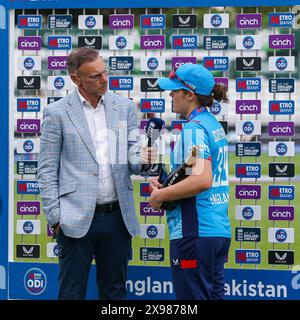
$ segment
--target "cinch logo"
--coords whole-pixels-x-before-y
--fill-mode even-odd
[[[173,57],[172,60],[172,68],[177,69],[183,64],[196,64],[197,60],[196,57]]]
[[[42,27],[42,19],[41,15],[18,15],[18,28],[23,29],[41,29]]]
[[[124,36],[120,36],[116,38],[116,42],[115,43],[118,49],[124,49],[127,45],[127,40]]]
[[[23,146],[23,150],[26,152],[31,152],[34,148],[34,143],[30,140],[26,140],[25,142],[24,140]]]
[[[58,77],[54,79],[54,87],[59,90],[62,89],[63,89],[64,85],[65,87],[65,82],[63,78],[62,77]]]
[[[32,222],[30,221],[25,221],[23,224],[23,231],[27,234],[29,234],[33,232],[34,228],[34,226]]]
[[[295,14],[293,13],[269,13],[268,20],[268,25],[271,27],[293,27],[295,19]]]
[[[239,92],[260,92],[261,90],[261,78],[237,78],[236,81],[236,91]]]
[[[281,57],[277,59],[276,62],[276,66],[278,70],[282,71],[286,69],[288,64],[286,59],[283,57]]]
[[[268,127],[270,136],[293,136],[294,134],[294,122],[269,122]]]
[[[25,69],[30,70],[34,67],[34,61],[31,57],[27,57],[24,61],[24,62],[23,64]]]
[[[203,65],[209,70],[217,70],[224,71],[228,70],[229,60],[229,58],[227,57],[204,57],[203,60]]]
[[[72,48],[72,43],[71,36],[49,36],[48,39],[48,49],[53,50],[71,50]]]
[[[209,109],[212,114],[217,115],[221,112],[222,108],[220,103],[216,101],[215,101],[211,107],[209,108],[211,109]]]
[[[261,197],[261,186],[259,185],[236,185],[236,198],[239,199],[260,199]]]
[[[92,16],[88,16],[87,18],[86,16],[85,22],[85,26],[90,29],[94,28],[96,24],[96,19]]]
[[[294,114],[295,110],[294,106],[295,104],[296,103],[292,100],[273,100],[269,101],[269,113],[272,114],[277,114],[290,115]]]
[[[67,57],[65,56],[49,56],[48,59],[48,69],[53,70],[61,70],[66,69]]]
[[[17,127],[16,131],[19,133],[39,133],[40,131],[40,120],[38,119],[17,119]]]
[[[279,242],[284,242],[287,238],[287,233],[284,229],[280,229],[276,231],[275,236],[276,240]]]
[[[240,249],[236,250],[236,263],[237,263],[244,264],[242,263],[249,264],[260,264],[261,262],[261,251],[259,250],[243,250]]]
[[[293,200],[294,198],[294,186],[269,186],[269,199],[274,200]]]
[[[163,15],[141,15],[140,18],[140,26],[142,29],[146,29],[157,28],[164,29],[166,25],[165,18],[166,20],[165,15],[161,14]]]
[[[140,43],[141,49],[165,49],[165,39],[164,35],[147,35],[145,36],[141,36]]]
[[[175,49],[197,49],[197,36],[191,35],[191,36],[175,35],[177,36],[172,36],[172,48]]]
[[[212,15],[210,21],[212,26],[215,27],[219,27],[222,23],[222,17],[220,15],[216,14],[214,15]]]
[[[20,112],[39,112],[40,110],[40,98],[18,98],[17,101],[17,111]]]
[[[109,89],[112,90],[133,90],[133,77],[110,77],[109,80]]]
[[[31,268],[31,269],[27,271],[24,277],[24,286],[25,288],[30,294],[35,295],[39,295],[43,293],[46,288],[47,284],[47,279],[45,274],[41,269],[37,268]]]
[[[39,194],[39,186],[37,181],[17,181],[17,193],[20,194]]]
[[[261,21],[262,15],[260,14],[237,14],[236,17],[236,27],[242,29],[244,29],[261,28],[262,24]]]
[[[276,151],[278,155],[283,156],[287,153],[288,149],[286,144],[284,143],[278,143],[276,147]]]
[[[245,134],[252,134],[254,130],[254,125],[251,121],[247,121],[243,124],[242,129]]]
[[[236,113],[239,114],[260,114],[261,112],[261,101],[259,100],[236,100]]]
[[[18,37],[18,49],[21,50],[41,50],[42,44],[42,38],[39,36],[22,36]]]
[[[17,214],[20,215],[39,215],[40,213],[40,202],[36,201],[28,202],[30,201],[18,201],[17,204]]]
[[[129,14],[127,15],[110,15],[109,18],[109,27],[112,29],[132,29],[134,25],[134,16]]]
[[[140,214],[143,216],[163,216],[164,214],[164,210],[160,209],[161,210],[156,210],[152,208],[149,204],[149,202],[140,202]]]
[[[251,36],[247,36],[243,38],[243,45],[245,49],[250,49],[254,46],[255,42],[253,37]]]
[[[148,59],[147,64],[148,68],[152,70],[153,70],[157,69],[158,65],[159,65],[158,60],[154,57],[152,57]]]
[[[292,206],[269,206],[268,212],[269,214],[269,220],[286,220],[290,221],[294,220],[294,207]]]
[[[295,35],[293,34],[283,34],[279,35],[269,35],[269,48],[274,49],[294,49],[295,47]]]
[[[164,112],[165,110],[165,100],[163,99],[141,99],[140,106],[141,104],[141,112]]]

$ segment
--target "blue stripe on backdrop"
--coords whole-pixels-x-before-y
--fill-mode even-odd
[[[225,269],[225,300],[298,300],[300,296],[300,268],[296,269],[291,271],[283,270],[267,270]],[[10,270],[15,276],[14,281],[10,283],[10,299],[16,299],[54,300],[57,298],[58,286],[58,264],[24,263],[10,263]],[[174,300],[175,296],[173,289],[170,267],[160,267],[157,273],[157,267],[139,266],[130,266],[128,274],[127,291],[129,300]],[[97,299],[96,278],[95,266],[92,266],[89,279],[87,299],[92,300]],[[34,277],[30,276],[30,271],[33,267],[37,278],[34,283]],[[34,293],[30,294],[28,290]]]
[[[37,0],[33,1],[29,0],[13,0],[15,1],[5,0],[5,4],[7,8],[13,8],[17,9],[24,8],[46,8],[82,8],[83,4],[82,0]],[[97,2],[94,0],[84,0],[84,8],[145,8],[145,1],[127,0],[124,4],[124,0],[105,1]],[[221,6],[235,6],[239,7],[241,6],[241,0],[215,0],[212,2],[211,0],[176,0],[176,7],[211,7],[213,2],[214,7]],[[251,6],[282,6],[283,4],[281,0],[249,0],[242,4],[244,7]],[[174,0],[153,0],[147,4],[147,8],[163,8],[174,7]],[[299,4],[299,0],[286,0],[284,3],[285,6],[291,6]]]
[[[0,107],[0,136],[1,140],[0,145],[1,145],[0,168],[0,236],[0,299],[7,299],[7,285],[8,263],[8,156],[9,152],[8,133],[8,123],[9,125],[8,116],[8,79],[6,78],[8,74],[8,12],[4,10],[4,7],[0,5],[0,34],[1,70],[1,74],[3,78],[1,82],[0,89],[1,104]]]

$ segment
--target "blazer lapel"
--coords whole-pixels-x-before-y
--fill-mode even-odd
[[[71,120],[78,131],[78,132],[81,137],[94,158],[97,161],[96,153],[95,148],[90,132],[87,121],[85,116],[84,111],[79,98],[77,94],[75,89],[74,92],[70,94],[70,98],[66,109],[68,113]]]

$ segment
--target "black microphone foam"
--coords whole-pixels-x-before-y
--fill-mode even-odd
[[[145,128],[145,132],[148,139],[148,147],[151,147],[156,139],[160,136],[160,133],[163,127],[164,123],[164,122],[162,119],[158,118],[151,118],[147,123],[146,127]]]

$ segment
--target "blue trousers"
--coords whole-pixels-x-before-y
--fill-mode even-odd
[[[117,300],[126,299],[126,290],[127,270],[129,258],[131,251],[131,237],[123,221],[120,210],[109,212],[95,212],[92,223],[88,232],[83,238],[72,238],[65,235],[61,229],[57,236],[57,241],[59,248],[59,291],[58,300],[81,300],[85,299],[89,273],[93,257],[95,257],[96,265],[97,282],[99,299],[112,300]]]
[[[227,259],[231,240],[230,238],[216,237],[189,237],[170,241],[170,261],[174,288],[177,300],[220,300],[224,299],[224,265]]]

